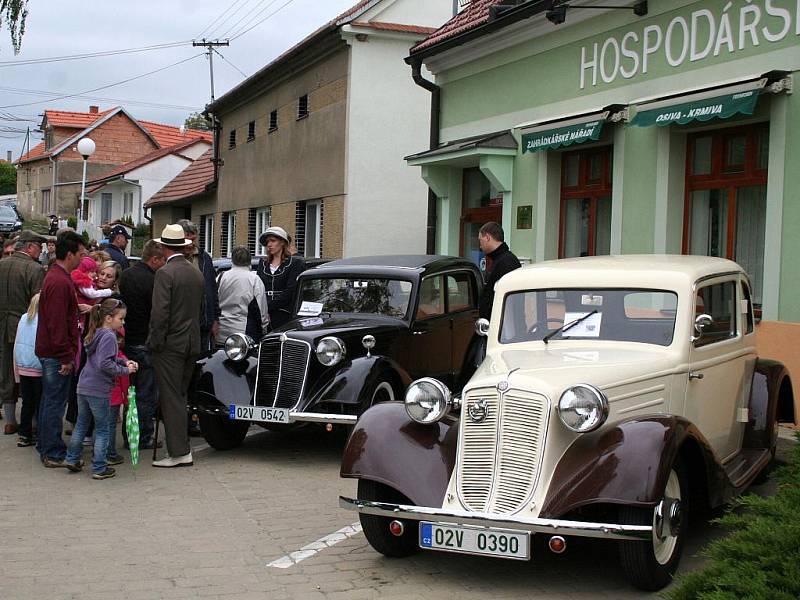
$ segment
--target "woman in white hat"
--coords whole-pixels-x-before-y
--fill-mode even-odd
[[[267,247],[267,256],[261,259],[257,272],[264,284],[266,290],[271,329],[276,329],[290,320],[294,306],[297,278],[306,268],[305,262],[302,257],[291,254],[290,250],[291,238],[282,227],[273,226],[265,230],[259,238],[260,244]]]

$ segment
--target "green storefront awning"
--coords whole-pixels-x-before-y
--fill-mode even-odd
[[[535,152],[554,149],[590,141],[597,141],[600,137],[604,123],[609,113],[605,112],[600,114],[594,114],[587,118],[573,119],[567,122],[561,122],[551,123],[534,128],[522,131],[522,140],[523,154],[527,152]]]
[[[633,126],[668,126],[674,124],[684,125],[694,121],[708,121],[712,119],[727,119],[738,114],[753,115],[761,91],[768,80],[763,79],[758,81],[719,89],[697,94],[681,96],[671,100],[645,104],[636,107],[637,112],[629,124]]]

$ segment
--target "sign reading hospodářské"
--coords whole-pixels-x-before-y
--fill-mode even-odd
[[[674,68],[722,55],[733,55],[762,45],[782,42],[789,36],[800,36],[800,0],[740,0],[736,1],[695,3],[703,8],[677,15],[659,24],[654,22],[658,17],[648,19],[651,24],[608,37],[604,41],[582,46],[580,64],[580,89],[602,83],[609,84],[620,78],[629,79],[650,72],[655,62]]]
[[[535,152],[548,149],[553,149],[578,143],[599,139],[604,121],[596,120],[597,121],[586,122],[529,133],[522,134],[523,152]]]

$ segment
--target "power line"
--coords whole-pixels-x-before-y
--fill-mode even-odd
[[[73,98],[83,99],[95,101],[117,103],[157,109],[182,110],[194,110],[198,108],[197,106],[191,106],[153,102],[142,100],[136,100],[112,98],[94,96],[72,95]],[[57,92],[42,90],[15,88],[0,86],[0,91],[16,94],[46,96],[63,96],[64,92]],[[0,120],[11,120],[18,121],[29,120],[34,121],[33,119],[15,118],[10,118],[11,114],[0,111]],[[10,115],[4,119],[4,114]]]
[[[224,19],[218,23],[215,29],[217,31],[221,30],[227,21],[233,17],[249,4],[252,0],[245,0],[243,4],[241,4]],[[220,35],[216,37],[221,37]]]
[[[295,0],[288,0],[274,11],[248,28],[236,33],[237,34],[231,37],[231,41],[235,40],[244,35],[253,29],[257,27],[273,16],[279,12],[284,8],[293,2]]]
[[[33,59],[10,61],[0,61],[0,68],[33,65],[48,63],[68,61],[135,53],[174,48],[190,44],[191,40],[168,43],[135,48],[122,49],[72,55],[59,56]]]
[[[224,61],[240,73],[243,77],[247,78],[249,76],[245,73],[229,60],[217,50],[214,48],[214,52],[219,55],[222,59]]]
[[[152,71],[99,87],[72,94],[68,94],[39,101],[0,106],[0,109],[14,108],[24,106],[29,106],[51,101],[83,96],[94,92],[124,84],[168,69],[195,59],[205,55],[201,53]]]
[[[228,28],[222,36],[223,37],[239,29],[241,24],[247,20],[254,13],[256,13],[253,19],[257,18],[261,14],[278,0],[270,0],[266,6],[261,6],[268,0],[258,0],[247,13],[234,24]],[[253,20],[246,22],[245,27],[250,22]]]
[[[243,0],[236,0],[233,2],[208,25],[195,37],[200,39],[207,31],[210,35],[212,28],[219,20],[222,17],[227,13],[237,4]]]

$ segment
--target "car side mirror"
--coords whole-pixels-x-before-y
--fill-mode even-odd
[[[702,336],[705,327],[706,327],[714,323],[713,318],[709,315],[704,313],[699,315],[695,318],[694,326],[696,334],[695,336],[692,336],[691,341],[694,342],[698,341]]]
[[[489,326],[490,324],[488,319],[482,318],[478,318],[475,323],[475,333],[479,336],[484,337],[488,337]]]

